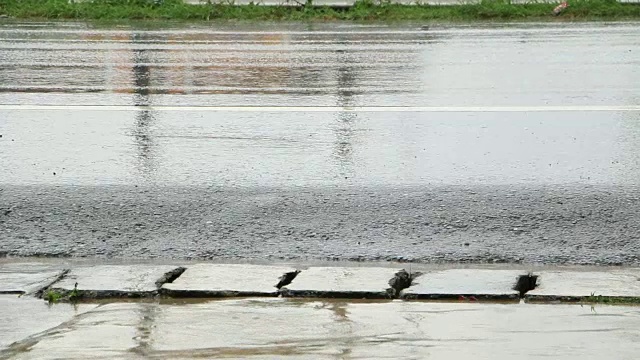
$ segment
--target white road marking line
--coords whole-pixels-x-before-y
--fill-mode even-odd
[[[365,106],[350,107],[330,106],[163,106],[105,105],[20,105],[0,104],[0,110],[37,111],[140,111],[144,110],[151,111],[212,111],[235,112],[631,112],[640,111],[640,105],[627,106],[613,105],[591,106],[469,106]]]

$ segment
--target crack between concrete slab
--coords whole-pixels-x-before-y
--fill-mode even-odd
[[[518,291],[521,299],[524,298],[527,292],[535,289],[537,286],[538,275],[530,273],[526,275],[520,275],[517,280],[515,286],[514,284],[513,290]]]
[[[70,270],[71,269],[63,269],[61,273],[56,276],[53,280],[44,286],[37,290],[29,293],[25,293],[24,295],[33,295],[38,298],[42,298],[44,293],[54,285],[62,280],[69,274]]]
[[[110,290],[70,290],[53,288],[61,297],[60,302],[74,302],[107,299],[146,299],[155,297],[159,294],[159,290],[147,291]]]
[[[400,298],[402,290],[410,287],[416,278],[422,275],[422,272],[407,272],[404,268],[395,274],[394,277],[389,280],[388,283],[390,287],[387,291],[390,296],[395,299]]]
[[[172,283],[182,275],[187,269],[184,267],[178,267],[168,272],[167,272],[157,280],[156,279],[155,284],[157,289],[161,289],[164,284],[168,283]]]
[[[4,291],[0,291],[0,295],[17,295],[21,296],[25,295],[25,291],[19,290],[2,290]]]
[[[292,282],[295,278],[301,271],[302,270],[296,270],[292,272],[288,272],[284,274],[279,278],[279,282],[274,286],[279,290],[283,287],[288,285],[292,283]]]
[[[245,297],[276,297],[280,294],[276,291],[271,293],[258,291],[248,291],[226,290],[178,290],[162,288],[160,294],[166,297],[178,299],[179,298],[187,299],[192,298],[192,299],[203,298],[222,298]]]
[[[280,293],[280,296],[294,298],[305,298],[328,299],[344,299],[348,300],[367,299],[390,299],[390,294],[386,291],[323,291],[311,290],[307,291],[303,290],[290,290],[285,287]]]

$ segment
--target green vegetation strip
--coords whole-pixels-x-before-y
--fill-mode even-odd
[[[583,299],[583,302],[587,303],[598,304],[609,304],[613,305],[620,304],[640,304],[640,297],[619,297],[597,296],[591,296]]]
[[[556,4],[543,3],[513,4],[503,0],[485,0],[478,4],[464,4],[448,6],[414,5],[402,5],[366,0],[358,0],[354,6],[342,9],[323,6],[275,6],[219,4],[187,5],[180,0],[88,0],[81,1],[57,0],[0,0],[0,14],[19,19],[68,19],[123,20],[145,19],[154,20],[270,20],[296,21],[307,20],[323,21],[334,20],[383,21],[440,20],[445,21],[547,19],[629,19],[640,18],[640,5],[620,3],[614,0],[569,0],[569,7],[557,17],[552,15],[552,11]]]
[[[69,302],[75,302],[80,299],[81,294],[77,287],[78,284],[76,283],[73,290],[69,291],[62,290],[56,289],[49,289],[44,292],[42,298],[50,303],[50,304],[55,303],[62,301]]]
[[[640,304],[640,297],[628,296],[611,296],[593,295],[587,296],[565,296],[543,295],[527,295],[525,298],[527,302],[532,303],[569,303],[592,304],[626,305],[636,304]]]

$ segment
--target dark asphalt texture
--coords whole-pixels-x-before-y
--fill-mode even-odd
[[[301,260],[377,260],[427,262],[530,263],[559,264],[639,264],[640,194],[637,187],[567,186],[548,187],[504,186],[454,186],[379,188],[253,188],[249,189],[177,187],[148,188],[128,186],[74,187],[3,186],[0,195],[0,253],[11,256],[53,256],[131,258]]]

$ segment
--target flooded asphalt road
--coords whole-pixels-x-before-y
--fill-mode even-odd
[[[0,254],[21,255],[199,259],[304,259],[621,264],[640,264],[640,41],[640,25],[623,23],[432,26],[426,31],[418,24],[375,26],[336,24],[282,24],[165,26],[162,30],[120,26],[101,28],[79,23],[4,23],[0,28]]]

